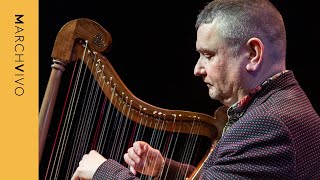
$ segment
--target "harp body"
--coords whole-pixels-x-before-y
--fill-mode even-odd
[[[98,142],[99,136],[96,132],[104,132],[104,136],[119,137],[124,137],[130,134],[136,134],[137,128],[142,127],[151,130],[156,130],[156,133],[150,131],[153,138],[152,142],[148,142],[148,138],[144,140],[153,145],[164,150],[164,154],[168,153],[170,149],[168,145],[176,145],[172,133],[179,133],[181,137],[195,136],[192,140],[186,140],[183,144],[189,144],[188,148],[193,149],[201,145],[198,137],[202,137],[208,142],[202,151],[201,157],[195,160],[197,168],[188,179],[195,179],[198,177],[200,168],[208,155],[213,150],[214,146],[212,146],[221,135],[223,126],[226,122],[225,107],[221,107],[216,110],[215,117],[200,113],[180,110],[173,110],[157,107],[137,98],[125,85],[121,80],[107,58],[101,54],[110,50],[112,40],[110,34],[101,26],[97,23],[89,19],[81,18],[70,21],[63,26],[57,35],[52,53],[53,63],[50,77],[40,111],[39,116],[39,159],[45,164],[53,159],[59,159],[64,156],[58,156],[59,158],[52,158],[53,154],[65,153],[71,147],[63,143],[69,139],[76,141],[73,146],[77,146],[82,138],[76,139],[79,134],[73,134],[62,137],[63,129],[67,129],[71,130],[81,125],[86,128],[96,129],[94,135],[84,135],[89,139],[85,150],[78,153],[72,151],[71,155],[78,156],[92,148],[96,148],[100,142],[101,150],[109,153],[115,150],[104,150],[103,142],[109,144],[116,141],[108,138]],[[95,118],[98,119],[109,119],[111,113],[110,108],[117,112],[116,120],[111,120],[108,122],[94,120],[88,123],[80,121],[78,116],[65,128],[59,125],[56,131],[56,135],[61,134],[60,140],[64,150],[60,150],[53,153],[45,153],[44,148],[51,149],[57,147],[56,141],[50,145],[46,141],[48,136],[48,132],[53,123],[58,124],[56,119],[51,120],[53,115],[62,76],[66,68],[71,63],[78,63],[78,68],[85,66],[96,86],[100,89],[103,98],[110,104],[101,108],[92,108],[97,115],[101,111],[110,113],[106,115],[101,113],[103,118]],[[170,143],[161,142],[165,135],[159,132],[164,132],[172,138]],[[135,138],[126,137],[125,144],[132,144],[133,140],[142,140],[135,136]],[[125,126],[111,134],[112,125]],[[58,175],[54,178],[50,177],[46,175],[46,179],[59,179],[59,177],[68,177]],[[128,133],[122,132],[130,127],[134,128]],[[58,167],[64,167],[64,162],[62,159]],[[127,150],[127,146],[120,145],[121,149]],[[189,163],[191,158],[185,157],[185,161]],[[70,113],[71,115],[83,113],[83,110],[78,113]],[[47,175],[50,168],[48,164],[49,169],[45,170]],[[104,99],[96,102],[100,102],[105,103]],[[111,124],[111,128],[106,128],[107,126]],[[60,124],[66,123],[61,120]],[[79,161],[76,158],[72,161]],[[82,86],[78,90],[84,89]],[[77,102],[80,98],[75,98]],[[79,144],[79,149],[83,146]],[[67,115],[62,116],[66,119]],[[89,118],[94,115],[88,115]],[[71,169],[69,173],[75,170]],[[104,126],[101,124],[109,124]]]

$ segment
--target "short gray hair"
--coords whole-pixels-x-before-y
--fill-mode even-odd
[[[195,26],[197,30],[201,25],[210,23],[214,20],[218,21],[219,30],[218,30],[222,38],[231,46],[237,47],[246,42],[252,37],[256,37],[260,39],[265,43],[267,42],[274,50],[273,54],[278,58],[285,56],[286,46],[286,35],[284,23],[280,13],[270,1],[266,0],[214,0],[206,5],[204,9],[198,14]]]

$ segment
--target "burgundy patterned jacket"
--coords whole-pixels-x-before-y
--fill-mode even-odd
[[[213,152],[205,163],[203,167],[200,179],[295,179],[300,180],[320,179],[320,118],[312,106],[306,95],[296,80],[292,71],[287,71],[278,74],[269,79],[260,86],[255,89],[238,103],[229,108],[228,112],[229,118],[224,134]],[[126,168],[112,160],[108,160],[100,166],[94,175],[93,179],[138,179]],[[171,163],[172,167],[166,177],[167,180],[175,179],[176,167],[179,163],[175,162]],[[193,172],[191,168],[189,172]]]

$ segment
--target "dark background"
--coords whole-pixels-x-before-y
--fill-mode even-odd
[[[199,55],[195,50],[196,32],[194,26],[196,16],[208,1],[198,0],[126,1],[101,1],[93,0],[85,2],[75,1],[55,0],[53,1],[39,1],[40,5],[39,28],[40,35],[39,58],[39,109],[40,107],[51,69],[52,60],[51,53],[55,38],[61,27],[69,21],[78,18],[89,18],[99,23],[112,35],[113,43],[111,51],[106,55],[115,69],[130,91],[141,100],[162,108],[187,110],[206,113],[212,115],[215,109],[222,104],[209,98],[207,88],[200,78],[193,75],[193,68]],[[316,9],[315,1],[311,2],[307,1],[294,2],[290,0],[274,0],[272,1],[282,14],[286,23],[288,43],[287,60],[287,68],[294,71],[298,80],[310,99],[318,114],[320,114],[320,81],[318,60],[316,53],[319,48],[319,14]]]

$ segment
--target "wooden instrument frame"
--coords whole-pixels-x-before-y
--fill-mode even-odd
[[[39,114],[39,160],[40,162],[51,120],[51,119],[57,96],[62,75],[68,63],[82,59],[83,53],[82,42],[88,41],[89,50],[96,52],[96,56],[97,62],[90,61],[86,62],[88,66],[105,95],[110,98],[113,93],[102,85],[107,82],[115,91],[114,93],[125,101],[130,103],[131,108],[135,111],[140,112],[142,108],[144,114],[148,114],[149,120],[157,121],[159,118],[165,122],[165,131],[174,131],[173,123],[177,123],[181,127],[180,132],[187,133],[191,130],[192,122],[196,120],[200,127],[199,135],[207,136],[212,140],[212,144],[215,144],[216,140],[220,138],[224,126],[227,118],[225,112],[227,108],[223,106],[217,109],[214,117],[206,114],[188,111],[178,110],[171,110],[157,107],[143,101],[138,98],[126,87],[110,63],[108,59],[100,54],[110,50],[112,42],[111,35],[100,25],[94,21],[84,18],[80,18],[68,22],[61,28],[56,38],[51,56],[53,59],[52,71],[47,86]],[[105,78],[104,82],[98,79],[98,73],[91,68],[98,65],[104,76],[113,78]],[[210,149],[208,149],[207,154],[198,166],[199,170],[208,155],[213,150],[214,146]],[[129,117],[134,121],[140,123],[137,113],[133,117]],[[197,169],[189,179],[193,179],[198,176]],[[122,107],[117,104],[113,104],[120,112]],[[149,127],[156,128],[151,125],[142,122],[142,124]],[[158,115],[156,120],[155,115]]]

